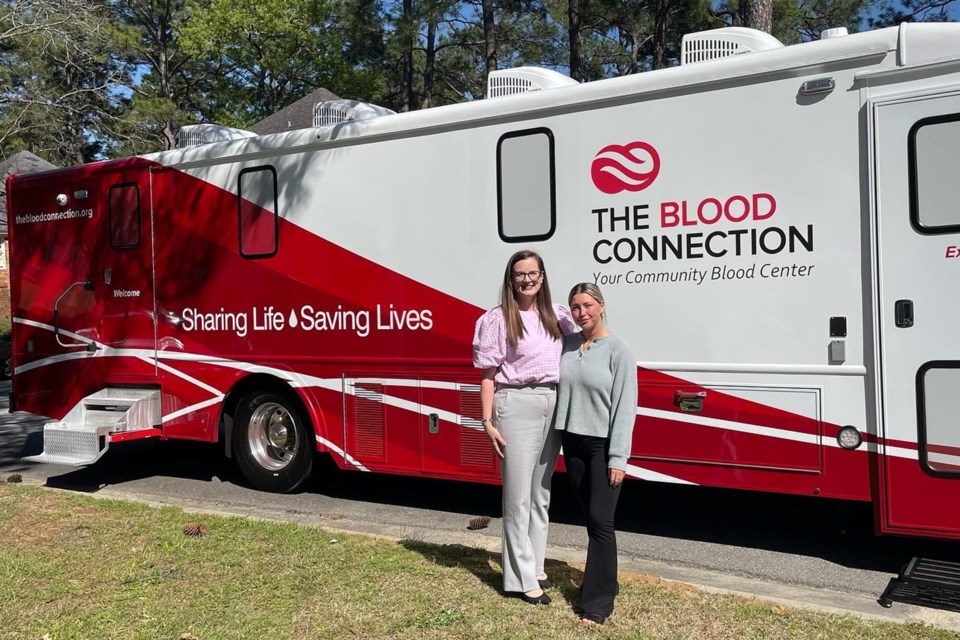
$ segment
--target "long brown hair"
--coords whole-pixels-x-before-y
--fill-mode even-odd
[[[537,309],[541,324],[550,336],[557,340],[562,339],[562,334],[553,308],[548,279],[541,256],[532,250],[521,250],[512,255],[508,261],[504,272],[500,303],[506,326],[508,343],[515,350],[524,333],[524,329],[515,295],[513,271],[514,266],[517,262],[530,258],[535,258],[538,264],[538,268],[542,273],[541,285],[534,303]]]

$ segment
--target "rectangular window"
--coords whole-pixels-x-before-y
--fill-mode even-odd
[[[497,147],[498,233],[505,242],[524,242],[546,240],[554,234],[556,217],[555,196],[554,141],[552,132],[544,127],[508,133],[500,137]]]
[[[139,245],[141,236],[140,204],[140,195],[139,186],[135,183],[121,183],[111,186],[108,194],[109,226],[111,245],[114,249],[128,249],[135,248]]]
[[[928,118],[918,121],[911,129],[908,135],[908,150],[910,181],[910,212],[912,225],[919,233],[932,234],[952,233],[960,231],[960,144],[960,113]]]
[[[926,472],[939,477],[960,477],[960,419],[956,410],[955,399],[960,393],[960,361],[939,361],[927,363],[919,370],[917,378],[919,432],[918,444],[921,464]]]
[[[263,258],[275,255],[278,249],[278,232],[279,226],[277,192],[277,178],[275,169],[270,166],[264,166],[245,169],[241,171],[238,180],[239,243],[241,256],[245,258]]]

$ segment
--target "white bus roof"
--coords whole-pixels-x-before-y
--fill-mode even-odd
[[[346,139],[365,138],[385,138],[421,134],[436,129],[444,129],[478,121],[492,121],[524,114],[552,114],[589,108],[597,103],[627,102],[693,85],[728,85],[731,80],[744,79],[794,69],[813,68],[830,63],[859,61],[865,72],[910,68],[960,59],[960,23],[906,23],[896,27],[846,35],[692,64],[569,86],[451,105],[351,122],[321,129],[305,129],[150,154],[144,157],[171,166],[204,165],[232,161],[239,156],[275,155],[277,151],[287,151],[307,147],[335,145]]]

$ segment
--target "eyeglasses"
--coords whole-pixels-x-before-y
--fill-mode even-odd
[[[539,280],[544,273],[543,271],[535,270],[537,271],[523,272],[514,272],[513,275],[514,279],[518,281],[522,281],[528,279],[532,281]]]

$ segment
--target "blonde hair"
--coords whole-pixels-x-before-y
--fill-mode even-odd
[[[513,268],[517,262],[530,258],[536,259],[539,269],[542,273],[541,285],[534,303],[538,311],[540,322],[546,332],[556,340],[563,339],[553,307],[547,276],[542,259],[539,254],[531,250],[522,250],[515,253],[509,258],[504,273],[500,299],[500,305],[504,317],[508,342],[512,349],[516,349],[519,341],[525,332],[516,298],[514,283]]]
[[[598,303],[605,304],[605,301],[602,293],[599,287],[592,283],[584,282],[576,285],[572,288],[568,296],[568,304],[572,304],[572,300],[575,295],[586,294],[595,299]]]

